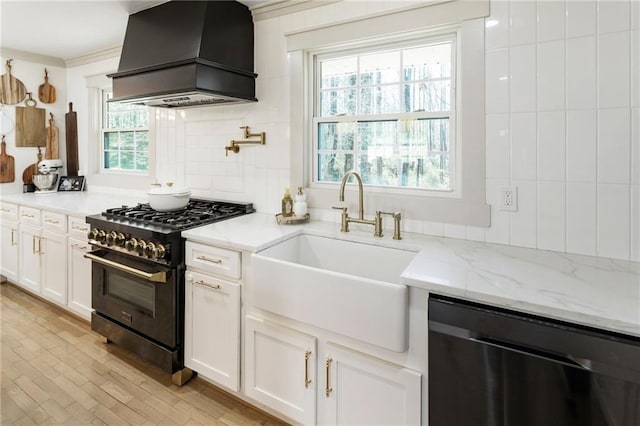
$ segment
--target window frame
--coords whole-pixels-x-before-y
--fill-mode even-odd
[[[460,191],[459,198],[401,195],[375,191],[369,188],[364,191],[364,211],[370,214],[377,210],[402,212],[404,225],[415,232],[419,232],[430,223],[465,225],[486,227],[490,225],[491,207],[487,202],[485,164],[485,42],[484,37],[485,19],[490,13],[489,0],[466,1],[462,0],[435,0],[370,15],[356,17],[328,25],[293,31],[285,34],[289,68],[290,114],[290,186],[304,185],[310,205],[319,217],[329,220],[339,220],[339,216],[330,208],[339,204],[337,188],[311,187],[308,176],[311,127],[309,105],[310,87],[308,51],[326,48],[355,46],[364,42],[389,42],[428,35],[447,27],[460,29],[460,39],[457,45],[458,94],[457,135],[459,166],[457,173],[461,178],[457,186]],[[358,208],[354,203],[355,195],[347,195],[347,208]],[[355,185],[349,184],[346,192],[356,192]]]
[[[310,85],[313,91],[309,99],[308,109],[311,113],[311,133],[309,137],[312,144],[306,160],[308,175],[306,179],[310,188],[336,188],[341,182],[324,182],[318,180],[318,124],[325,122],[351,122],[370,121],[388,121],[395,120],[399,122],[405,119],[427,119],[447,118],[449,122],[449,189],[424,188],[363,184],[368,191],[401,195],[447,197],[459,197],[459,189],[456,184],[460,180],[458,163],[460,159],[457,153],[457,114],[459,77],[457,72],[458,52],[457,46],[460,38],[460,30],[453,28],[444,28],[435,33],[391,42],[368,43],[361,46],[335,49],[329,48],[316,49],[307,51],[307,69],[311,71],[310,77],[312,81]],[[451,109],[447,112],[402,112],[398,113],[319,117],[321,106],[321,83],[319,62],[325,60],[353,55],[359,57],[367,54],[388,51],[400,51],[417,47],[451,43]],[[358,155],[358,146],[354,146],[354,157]],[[403,85],[402,77],[399,82],[394,84]],[[360,89],[359,83],[355,88]]]
[[[100,139],[99,166],[99,173],[104,174],[113,174],[135,176],[144,176],[146,177],[151,175],[152,159],[151,157],[153,153],[151,135],[151,119],[152,113],[147,106],[148,118],[148,127],[142,128],[109,128],[105,126],[108,121],[108,112],[106,107],[108,102],[107,97],[107,93],[112,93],[111,85],[99,87],[100,111],[99,129]],[[147,131],[149,139],[148,156],[149,170],[144,170],[105,168],[105,134],[110,132]]]

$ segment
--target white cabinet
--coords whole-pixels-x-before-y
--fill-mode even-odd
[[[316,338],[293,329],[251,316],[246,316],[245,391],[248,396],[302,424],[386,424],[419,425],[421,416],[421,374],[414,371],[347,348],[329,343],[317,344]]]
[[[91,290],[91,261],[87,259],[83,255],[91,249],[87,241],[87,236],[90,229],[89,225],[85,221],[85,217],[77,216],[69,216],[67,228],[68,232],[68,271],[67,306],[70,310],[84,318],[90,320],[92,311],[91,304],[92,295]]]
[[[186,276],[185,299],[185,337],[185,365],[203,376],[235,391],[239,390],[240,324],[240,285],[203,274],[194,272],[187,272]]]
[[[40,236],[41,232],[40,228],[22,223],[19,232],[19,264],[18,268],[19,274],[17,284],[34,293],[41,294],[41,260],[40,256],[41,242]]]
[[[201,376],[237,392],[240,387],[240,337],[241,283],[227,280],[241,278],[241,252],[186,241],[186,262],[187,268],[185,288],[185,365],[195,371]]]
[[[41,272],[42,292],[42,296],[61,305],[66,305],[67,295],[67,239],[66,235],[44,230],[40,239]]]
[[[316,365],[317,361],[316,338],[286,327],[251,316],[247,316],[245,324],[245,358],[244,387],[246,395],[301,424],[315,424],[316,390]]]
[[[18,214],[17,212],[18,206],[10,203],[0,203],[0,263],[1,261],[0,273],[13,282],[17,282],[18,278],[18,249],[19,233]]]

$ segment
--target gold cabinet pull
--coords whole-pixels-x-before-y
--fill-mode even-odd
[[[221,264],[223,260],[219,259],[214,259],[201,255],[203,256],[198,256],[197,259],[200,260],[216,264]]]
[[[39,236],[35,238],[38,238],[38,254],[42,255],[45,253],[42,250],[42,240],[46,239],[43,237],[39,237]]]
[[[35,218],[35,215],[26,213],[22,213],[23,218],[24,217],[31,218]]]
[[[197,280],[193,283],[207,288],[215,289],[213,290],[218,290],[221,288],[220,284],[210,284],[202,280]]]
[[[331,357],[326,358],[326,377],[325,396],[328,398],[333,390],[331,386],[330,385],[330,366],[332,362],[333,361]]]
[[[36,244],[35,242],[37,237],[35,236],[33,236],[32,239],[32,253],[37,254],[35,253],[39,253],[36,250],[35,244]]]
[[[83,231],[88,231],[89,229],[88,227],[84,226],[72,225],[72,229]]]
[[[53,219],[46,218],[48,219],[45,219],[45,222],[53,224],[57,224],[61,223],[57,220]]]
[[[15,241],[15,233],[17,230],[13,228],[11,228],[11,246],[15,246],[17,245]]]
[[[86,250],[87,248],[87,246],[78,244],[76,243],[72,243],[71,246],[77,248],[81,250]]]
[[[305,384],[305,388],[308,388],[310,384],[312,381],[309,377],[309,360],[311,355],[311,351],[307,350],[305,353],[305,381],[304,379]]]

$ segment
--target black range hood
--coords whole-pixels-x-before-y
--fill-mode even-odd
[[[191,1],[173,0],[129,16],[118,71],[107,76],[113,79],[113,102],[123,102],[170,108],[257,101],[255,97],[254,48],[253,22],[251,13],[246,6],[236,1]]]

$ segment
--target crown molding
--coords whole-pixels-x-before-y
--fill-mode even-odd
[[[268,19],[296,12],[327,5],[338,2],[343,0],[272,0],[261,4],[250,7],[254,20],[257,21]]]
[[[4,58],[9,58],[31,62],[36,63],[40,63],[45,65],[58,67],[65,68],[65,61],[60,58],[33,53],[4,47],[0,47],[0,55]]]
[[[82,56],[71,58],[65,60],[66,67],[68,68],[95,62],[102,60],[109,59],[116,57],[120,57],[122,49],[122,46],[114,47],[93,52]]]

